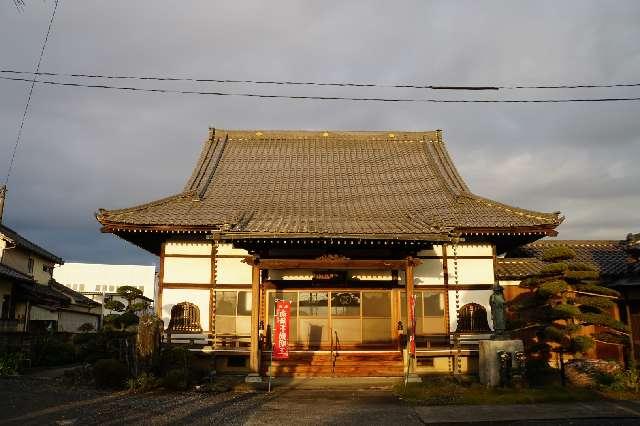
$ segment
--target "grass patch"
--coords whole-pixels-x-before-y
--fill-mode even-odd
[[[593,390],[577,388],[556,386],[549,386],[541,388],[523,388],[519,389],[511,388],[506,389],[500,388],[489,389],[478,383],[464,384],[459,383],[448,377],[439,377],[437,378],[428,378],[422,383],[410,383],[406,387],[401,383],[394,386],[394,393],[407,402],[424,405],[492,405],[546,403],[556,403],[586,401],[606,398],[607,396]]]

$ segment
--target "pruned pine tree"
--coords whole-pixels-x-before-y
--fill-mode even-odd
[[[119,313],[108,314],[105,318],[105,323],[116,329],[123,329],[131,325],[137,324],[139,320],[137,313],[146,310],[149,305],[146,301],[142,302],[135,302],[135,300],[142,297],[143,292],[137,288],[132,286],[120,286],[117,291],[118,296],[126,300],[126,305],[121,301],[113,299],[105,302],[103,307]]]
[[[536,357],[548,359],[551,350],[561,348],[567,354],[582,355],[595,345],[595,339],[613,343],[622,343],[627,339],[626,326],[611,315],[616,299],[619,295],[617,291],[600,285],[598,269],[586,263],[574,261],[575,252],[567,246],[554,246],[543,253],[543,260],[547,263],[537,274],[522,281],[520,286],[530,290],[515,301],[511,308],[516,319],[513,328],[528,331],[534,337],[529,343],[528,351]],[[600,326],[603,332],[587,333],[584,327],[589,325]]]

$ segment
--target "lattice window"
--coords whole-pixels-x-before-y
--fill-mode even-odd
[[[198,306],[189,302],[182,302],[175,305],[171,309],[171,317],[168,330],[172,332],[198,333],[202,332],[202,328],[200,324],[200,312]]]
[[[456,332],[461,333],[468,333],[489,332],[491,331],[488,323],[488,319],[486,309],[482,306],[476,303],[471,303],[464,305],[460,308],[458,318],[459,318],[457,326]]]

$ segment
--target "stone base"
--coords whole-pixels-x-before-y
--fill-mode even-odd
[[[255,373],[249,373],[245,378],[245,382],[248,383],[260,383],[262,382],[262,378],[259,374]]]
[[[479,342],[479,378],[481,383],[489,387],[495,387],[500,385],[500,366],[497,353],[503,351],[511,353],[515,361],[514,353],[524,351],[524,346],[522,340],[484,340]]]
[[[422,383],[422,379],[417,374],[413,373],[412,373],[408,375],[406,381],[408,383]]]

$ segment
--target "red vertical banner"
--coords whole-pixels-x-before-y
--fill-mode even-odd
[[[288,348],[289,340],[290,318],[291,308],[291,301],[281,300],[276,301],[276,308],[274,322],[274,332],[273,357],[275,359],[287,359],[289,356]]]
[[[416,298],[413,294],[410,299],[409,310],[410,335],[409,337],[410,347],[410,355],[415,357],[416,353],[416,344],[415,340],[416,322],[415,310]]]

